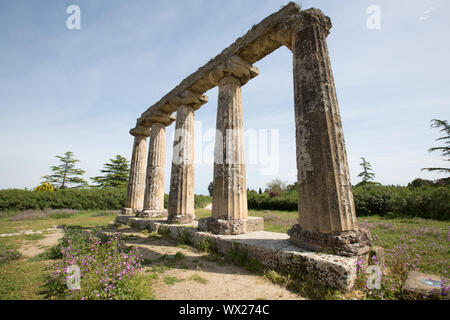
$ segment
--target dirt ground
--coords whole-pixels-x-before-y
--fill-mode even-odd
[[[43,234],[44,238],[37,240],[27,240],[23,241],[21,246],[18,251],[25,257],[33,257],[38,255],[44,252],[48,248],[52,247],[58,244],[58,240],[63,236],[62,230],[58,230],[50,233]]]
[[[126,238],[125,245],[138,247],[144,258],[145,267],[143,271],[148,274],[153,274],[155,278],[152,283],[154,298],[158,300],[214,300],[219,299],[228,300],[238,298],[244,300],[280,300],[303,300],[303,298],[272,282],[260,276],[255,275],[240,267],[226,262],[219,256],[198,251],[188,246],[179,246],[175,241],[166,238],[152,237],[147,234],[138,233],[129,228],[118,230],[110,230],[123,233]],[[23,241],[20,251],[25,257],[33,257],[45,251],[45,249],[56,245],[63,234],[62,230],[43,234],[44,239]]]
[[[157,274],[157,279],[153,280],[153,292],[156,299],[163,300],[214,300],[219,299],[228,300],[238,298],[244,300],[302,300],[305,299],[272,282],[260,276],[255,275],[240,267],[226,262],[221,257],[198,251],[188,246],[177,246],[175,241],[163,238],[153,238],[124,228],[123,233],[136,237],[127,241],[127,245],[138,246],[146,262],[145,272]]]

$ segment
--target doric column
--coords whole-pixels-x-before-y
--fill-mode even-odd
[[[194,111],[198,109],[201,105],[207,102],[207,97],[203,95],[190,92],[186,92],[184,96],[172,101],[172,105],[178,105],[177,112],[175,134],[173,149],[173,155],[168,206],[168,223],[190,223],[195,219],[194,198]]]
[[[146,140],[150,133],[148,127],[137,127],[137,128],[130,130],[130,134],[134,136],[134,141],[131,160],[129,178],[127,193],[126,205],[122,210],[122,214],[130,215],[143,209],[143,204],[145,188],[146,158],[147,141]]]
[[[294,74],[295,113],[298,184],[299,222],[288,231],[292,241],[301,246],[314,250],[331,249],[340,254],[347,255],[361,254],[363,251],[367,251],[370,240],[368,233],[357,229],[357,224],[346,153],[343,133],[330,61],[326,41],[331,25],[330,19],[314,8],[303,12],[305,26],[294,32],[293,60]]]
[[[165,124],[157,122],[151,126],[149,148],[147,164],[146,185],[144,200],[144,210],[137,215],[141,217],[152,217],[163,216],[167,214],[167,212],[164,208],[164,179],[165,157],[165,145],[166,141],[165,130]]]
[[[250,64],[235,56],[219,67],[217,73],[213,76],[217,77],[219,89],[216,129],[215,160],[214,165],[213,192],[212,218],[199,220],[199,228],[208,230],[215,233],[224,234],[239,234],[263,229],[263,222],[261,218],[248,219],[245,167],[243,122],[242,111],[241,86],[258,74],[258,70]]]

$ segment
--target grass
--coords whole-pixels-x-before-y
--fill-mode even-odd
[[[367,217],[357,218],[361,226],[370,230],[375,244],[384,248],[388,262],[391,253],[401,248],[405,249],[415,260],[418,271],[449,277],[447,268],[450,266],[450,221],[440,221],[428,220],[420,218],[404,219],[388,219],[375,216]]]
[[[11,219],[21,213],[17,212],[16,213],[8,212],[0,212],[0,234],[9,233],[14,233],[26,230],[33,230],[33,231],[50,228],[56,225],[76,226],[87,227],[93,227],[101,225],[107,225],[107,223],[113,221],[118,212],[114,211],[85,210],[77,211],[73,214],[65,215],[62,219],[60,215],[55,215],[51,218],[43,219],[27,219],[15,221]]]
[[[170,286],[173,285],[178,282],[182,281],[182,279],[179,279],[175,277],[171,276],[166,276],[165,278],[164,276],[164,281],[166,284]]]
[[[208,280],[204,278],[197,274],[193,274],[195,275],[192,275],[189,279],[196,282],[203,284],[207,284],[208,282]]]
[[[429,220],[419,218],[405,219],[392,219],[375,216],[358,218],[359,225],[370,230],[375,244],[384,248],[388,262],[394,252],[398,252],[400,248],[407,251],[419,271],[448,277],[448,267],[450,263],[450,222]],[[53,255],[49,249],[45,252],[33,258],[17,257],[0,264],[0,299],[43,299],[42,287],[49,268],[53,262]],[[12,219],[19,213],[6,212],[0,213],[0,233],[13,233],[25,230],[40,230],[63,224],[69,227],[91,228],[96,227],[106,227],[109,222],[113,221],[117,212],[113,211],[96,211],[78,211],[67,214],[56,214],[44,219],[28,219],[16,220]],[[264,217],[265,223],[265,231],[285,233],[291,226],[297,222],[297,212],[269,211],[262,211],[250,210],[248,215]],[[294,291],[305,293],[312,291],[312,296],[332,298],[336,297],[332,292],[319,290],[314,295],[314,289],[310,284],[278,274],[274,271],[265,271],[264,276],[274,282],[285,286]],[[159,274],[163,273],[171,268],[174,262],[183,259],[183,255],[179,253],[172,256],[162,257],[161,264],[149,266],[149,273],[145,273],[140,277],[147,282],[147,289],[146,299],[152,299],[151,281],[157,279]],[[34,234],[5,237],[0,237],[0,255],[19,249],[24,241],[43,239],[43,234]],[[233,250],[229,259],[235,263],[253,272],[258,272],[259,266],[257,261],[253,261],[247,257],[246,253],[239,250]],[[206,242],[201,244],[199,250],[210,253],[208,260],[223,264],[222,257],[214,253],[213,243]],[[196,214],[198,219],[211,216],[211,210],[197,209]],[[181,236],[178,247],[187,247],[191,244],[187,234]],[[168,285],[172,285],[181,280],[174,277],[167,277],[163,281]],[[189,280],[196,281],[202,284],[206,280],[195,274]],[[158,239],[162,236],[157,233],[148,233],[149,240]]]

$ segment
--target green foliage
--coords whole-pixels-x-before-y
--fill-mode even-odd
[[[208,280],[202,277],[198,274],[193,274],[195,275],[192,275],[189,279],[196,282],[203,284],[207,284],[208,282]]]
[[[51,184],[51,183],[46,182],[42,182],[41,185],[37,186],[34,190],[36,192],[54,192],[54,188]]]
[[[68,230],[59,245],[62,256],[62,261],[56,267],[49,277],[46,286],[47,295],[51,297],[58,297],[78,300],[121,299],[141,299],[145,294],[145,279],[137,276],[141,269],[142,257],[137,248],[132,249],[124,246],[119,234],[109,236],[79,229]],[[80,269],[80,289],[68,289],[66,285],[67,274],[67,267],[77,265]]]
[[[362,179],[361,183],[364,184],[373,181],[375,175],[372,171],[371,165],[370,163],[366,161],[366,159],[362,157],[362,163],[359,164],[362,166],[363,170],[362,172],[358,174],[358,177],[361,177]]]
[[[173,285],[178,282],[182,281],[182,280],[172,276],[166,276],[165,278],[164,276],[164,281],[166,284],[170,286]]]
[[[422,178],[419,178],[415,179],[409,183],[408,184],[407,186],[410,187],[419,187],[428,186],[432,186],[434,185],[433,181],[429,180],[421,179]]]
[[[203,239],[197,243],[197,247],[200,251],[210,253],[216,252],[217,250],[214,241],[210,238],[205,238]]]
[[[76,159],[75,160],[73,152],[68,151],[62,156],[55,156],[60,160],[61,164],[57,166],[53,166],[50,168],[53,174],[42,177],[57,187],[57,188],[62,189],[73,187],[75,188],[87,186],[87,182],[80,177],[85,174],[84,170],[76,168],[76,163],[80,161]]]
[[[11,261],[20,259],[22,256],[22,254],[18,251],[15,249],[11,249],[13,250],[7,250],[0,252],[0,265]]]
[[[228,259],[237,265],[243,267],[249,271],[255,273],[261,272],[263,269],[263,267],[259,261],[259,260],[251,256],[246,248],[242,247],[235,243],[233,243],[232,247],[227,257]]]
[[[416,217],[439,220],[450,220],[450,189],[448,186],[428,187],[425,186],[413,188],[393,186],[365,185],[354,188],[353,192],[354,196],[356,212],[358,216],[373,215],[396,217]]]
[[[298,198],[297,191],[285,191],[281,196],[275,197],[270,197],[270,195],[266,193],[259,194],[254,191],[249,191],[247,195],[248,203],[248,208],[258,210],[275,210],[294,211],[298,211]]]
[[[68,208],[78,210],[116,210],[121,208],[125,205],[126,195],[126,190],[118,188],[103,188],[101,189],[64,189],[53,192],[35,192],[27,190],[12,189],[0,190],[0,211],[17,211],[31,209],[38,210],[42,210],[50,208],[57,209],[63,209]]]
[[[279,179],[275,179],[268,183],[267,184],[267,190],[270,192],[278,194],[282,194],[286,189],[286,183],[283,181]]]
[[[383,186],[376,183],[369,182],[353,188],[353,192],[357,216],[379,215],[384,217],[388,216],[393,217],[419,217],[428,219],[445,220],[450,220],[450,187],[447,185],[419,186],[415,187],[387,186]],[[260,195],[253,191],[249,191],[247,196],[248,200],[248,208],[256,210],[267,210],[298,211],[298,196],[296,191],[285,191],[283,195],[278,197],[271,197],[265,193]]]
[[[195,209],[203,208],[207,206],[208,204],[212,202],[212,198],[210,196],[200,195],[195,195],[194,201],[194,205]]]
[[[437,151],[441,152],[441,155],[444,159],[444,161],[450,161],[450,125],[447,120],[443,120],[433,119],[431,122],[431,128],[440,128],[440,130],[445,135],[435,140],[438,141],[444,141],[444,146],[430,148],[428,151],[431,152]],[[443,173],[450,173],[450,168],[423,168],[422,170],[442,172]]]
[[[214,187],[213,182],[209,182],[211,183],[208,185],[208,191],[210,196],[212,197],[213,195],[213,189]]]
[[[120,187],[125,187],[128,182],[129,168],[129,164],[128,160],[124,157],[120,155],[116,155],[116,157],[108,160],[111,162],[104,164],[104,169],[100,170],[103,175],[99,176],[90,178],[97,186],[102,188],[109,187],[115,188]]]
[[[185,231],[179,236],[178,240],[178,244],[183,245],[191,245],[193,244],[191,238],[191,237],[188,231],[187,230],[183,230]]]

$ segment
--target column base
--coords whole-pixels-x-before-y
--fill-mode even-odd
[[[217,219],[210,217],[204,218],[198,220],[198,226],[199,230],[207,231],[215,234],[228,235],[235,235],[242,234],[259,231],[264,231],[264,221],[262,217],[249,217],[246,219],[231,220]]]
[[[158,210],[151,210],[147,209],[136,213],[136,217],[141,218],[152,218],[163,217],[167,217],[168,215],[168,213],[166,209]]]
[[[131,208],[127,208],[125,207],[121,209],[121,214],[124,215],[133,215],[133,209]]]
[[[167,222],[171,224],[188,224],[194,221],[195,219],[195,215],[184,214],[182,215],[178,215],[170,217],[170,215]]]
[[[290,237],[290,241],[302,248],[315,251],[331,252],[338,255],[345,256],[359,256],[368,253],[372,245],[370,233],[368,230],[362,229],[340,232],[324,233],[317,231],[311,231],[303,229],[300,225],[296,224],[289,229],[287,233]]]

